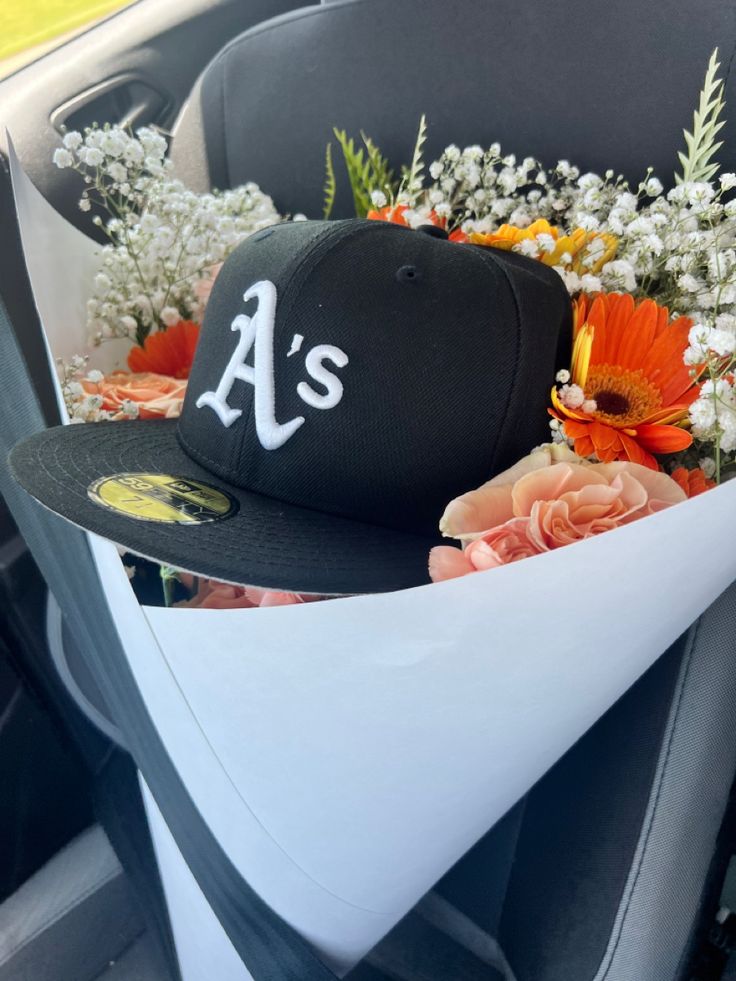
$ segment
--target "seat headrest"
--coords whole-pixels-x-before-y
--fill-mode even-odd
[[[736,34],[736,7],[721,0],[665,0],[643,5],[636,0],[568,0],[563,4],[501,0],[334,0],[277,17],[245,32],[226,47],[207,68],[176,132],[175,158],[197,156],[196,119],[204,135],[204,156],[211,186],[223,187],[254,179],[273,196],[280,211],[321,215],[325,149],[334,125],[356,135],[363,128],[396,165],[409,159],[420,114],[426,113],[430,127],[425,159],[435,159],[447,143],[487,145],[498,140],[506,153],[536,156],[549,166],[562,158],[599,173],[610,167],[637,181],[651,164],[666,185],[672,180],[685,126],[690,126],[710,54],[718,46],[728,94],[736,105],[736,82],[729,71]],[[734,156],[736,126],[727,126],[722,159]],[[339,199],[334,217],[349,216],[352,206],[348,194]]]

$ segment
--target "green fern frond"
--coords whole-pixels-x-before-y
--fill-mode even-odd
[[[369,171],[370,190],[382,190],[389,198],[396,191],[394,176],[387,159],[371,139],[361,130],[361,137],[366,148]]]
[[[684,135],[687,152],[679,152],[678,157],[682,168],[682,174],[675,174],[676,184],[693,181],[709,182],[718,171],[719,165],[711,159],[722,145],[722,141],[716,142],[716,137],[726,122],[718,119],[725,108],[724,89],[723,81],[716,76],[720,66],[717,47],[711,56],[700,96],[698,109],[694,112],[692,132],[685,130]]]
[[[423,149],[427,134],[426,116],[422,114],[419,125],[418,132],[411,163],[408,169],[404,169],[404,177],[402,183],[402,188],[407,194],[413,205],[422,190],[424,166],[423,155]]]
[[[336,192],[336,181],[332,157],[332,145],[330,141],[326,146],[325,165],[324,203],[323,212],[323,217],[326,221],[330,216],[334,207]]]
[[[342,151],[353,196],[355,209],[357,217],[365,217],[371,206],[370,192],[369,187],[370,161],[365,158],[364,148],[356,148],[354,140],[348,137],[345,131],[335,128],[333,131]]]
[[[422,152],[426,137],[426,120],[424,114],[421,118],[411,166],[402,168],[402,181],[397,179],[386,158],[374,141],[361,130],[359,135],[364,146],[357,145],[355,140],[347,135],[346,131],[334,128],[333,132],[342,152],[351,188],[357,217],[365,217],[373,207],[371,196],[373,191],[381,191],[393,205],[398,195],[403,193],[413,204],[422,191],[424,166]],[[335,195],[334,171],[328,146],[327,157],[327,181],[325,187],[325,202],[326,216],[331,212]]]

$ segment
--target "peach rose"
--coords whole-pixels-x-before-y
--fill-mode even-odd
[[[198,578],[197,583],[197,592],[188,600],[173,604],[179,608],[218,609],[252,608],[291,605],[318,600],[325,598],[317,595],[308,595],[250,587],[239,586],[205,578]],[[195,578],[189,574],[181,573],[179,577],[183,584],[190,590],[194,588]]]
[[[208,268],[205,272],[204,276],[195,284],[194,289],[195,296],[197,300],[197,308],[194,313],[196,318],[200,323],[210,297],[215,280],[222,267],[223,263],[216,263]]]
[[[128,419],[130,415],[123,410],[126,402],[134,403],[138,410],[138,419],[174,418],[180,415],[187,384],[185,380],[180,380],[150,372],[136,373],[117,371],[103,377],[100,382],[82,381],[83,389],[87,395],[99,395],[102,399],[102,409],[114,413],[113,419]]]
[[[318,596],[306,596],[297,593],[264,589],[255,587],[246,587],[246,593],[256,606],[263,607],[294,605],[322,598]]]
[[[669,475],[629,462],[598,464],[582,462],[554,462],[554,454],[543,448],[480,488],[451,502],[442,519],[441,530],[468,543],[463,550],[442,546],[431,550],[429,569],[434,582],[506,564],[600,534],[685,500],[687,495]],[[483,531],[481,522],[490,521]]]
[[[498,525],[512,516],[510,508],[510,490],[516,481],[527,473],[548,467],[559,462],[570,462],[585,466],[588,462],[579,457],[563,443],[549,443],[540,446],[510,468],[494,477],[477,489],[462,495],[449,503],[440,521],[440,530],[444,536],[461,539],[470,534]]]
[[[528,521],[524,518],[512,519],[471,542],[463,549],[450,546],[438,546],[430,550],[429,570],[432,581],[437,582],[464,575],[471,572],[482,571],[538,554],[539,550],[527,534]]]
[[[197,592],[188,600],[178,602],[173,605],[180,608],[213,609],[253,608],[258,605],[250,600],[246,594],[246,590],[242,587],[213,580],[200,578],[197,584]],[[181,575],[180,579],[186,584],[185,576]],[[191,577],[192,585],[195,577]]]

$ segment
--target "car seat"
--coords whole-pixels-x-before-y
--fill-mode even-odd
[[[270,20],[233,41],[204,72],[176,128],[173,153],[194,186],[221,186],[257,179],[281,210],[319,215],[324,147],[334,125],[368,132],[396,162],[407,158],[420,112],[430,117],[429,160],[450,139],[460,144],[499,140],[508,152],[533,153],[553,163],[560,155],[592,168],[614,167],[633,176],[652,163],[665,179],[699,89],[708,55],[718,42],[728,68],[734,45],[734,12],[715,2],[681,5],[668,1],[646,11],[628,4],[568,3],[563,8],[472,0],[340,0]],[[697,932],[717,898],[711,881],[720,867],[717,846],[736,766],[736,665],[734,651],[736,592],[731,587],[631,690],[439,884],[352,973],[356,981],[465,981],[516,977],[517,981],[678,981],[685,973]],[[198,884],[255,980],[331,978],[303,942],[252,893],[196,814],[141,702],[105,606],[84,536],[22,497],[0,467],[2,492],[58,601],[105,706],[144,775]],[[44,424],[8,323],[0,321],[2,450]],[[345,198],[337,214],[349,213]]]
[[[446,145],[500,142],[505,153],[533,154],[550,166],[562,157],[599,173],[610,167],[636,182],[650,165],[666,184],[671,182],[684,126],[689,126],[710,52],[718,45],[729,105],[736,99],[736,80],[731,70],[736,40],[736,9],[718,2],[640,5],[624,0],[573,0],[555,8],[510,0],[334,0],[271,20],[246,32],[225,48],[202,75],[175,128],[171,157],[199,190],[255,180],[272,195],[280,211],[320,217],[325,147],[335,127],[369,134],[395,165],[408,159],[419,118],[425,112],[430,126],[425,159],[433,160]],[[704,903],[711,901],[709,873],[733,778],[735,742],[731,718],[736,668],[732,668],[736,592],[732,589],[683,637],[498,826],[437,886],[437,893],[487,934],[497,938],[518,981],[672,981],[683,974]],[[432,976],[432,966],[420,966],[422,906],[368,959],[408,978]],[[721,157],[729,170],[736,146],[733,127],[726,127]],[[345,174],[335,216],[349,216],[351,205]],[[434,964],[435,977],[463,977],[459,959],[454,970]],[[723,621],[705,636],[701,628],[718,611]]]

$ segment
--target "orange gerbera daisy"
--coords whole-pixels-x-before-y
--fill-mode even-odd
[[[586,272],[597,274],[615,255],[618,243],[617,237],[607,233],[588,232],[581,228],[576,228],[567,236],[558,227],[550,225],[546,219],[539,219],[526,228],[505,224],[500,227],[497,232],[488,234],[474,233],[469,237],[472,243],[509,251],[524,241],[536,240],[539,247],[539,261],[550,266],[563,266],[579,273]],[[544,250],[538,240],[541,235],[554,241],[554,249]],[[592,248],[595,242],[598,247]]]
[[[404,215],[409,207],[405,205],[388,205],[378,210],[370,210],[367,214],[367,219],[385,221],[409,227]],[[441,228],[446,228],[446,219],[437,215],[433,210],[427,215],[428,223]],[[458,228],[449,234],[449,240],[457,242],[468,242],[468,237],[466,233]]]
[[[166,329],[157,331],[146,338],[143,346],[132,347],[127,360],[130,371],[137,373],[150,372],[178,379],[188,379],[193,361],[199,335],[199,326],[194,322],[183,320]]]
[[[668,310],[648,298],[637,305],[629,294],[602,294],[592,300],[582,294],[574,304],[574,340],[571,384],[581,388],[586,401],[574,409],[557,388],[552,390],[553,416],[563,422],[566,436],[574,441],[575,451],[582,456],[596,456],[603,462],[624,459],[658,469],[653,453],[672,453],[687,449],[693,437],[677,424],[686,420],[689,405],[699,394],[683,358],[692,321],[684,316],[669,322]]]

